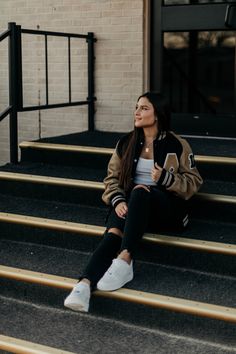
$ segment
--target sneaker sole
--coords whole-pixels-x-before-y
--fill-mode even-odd
[[[103,286],[100,287],[98,282],[97,287],[97,289],[101,291],[113,291],[117,290],[121,288],[126,284],[133,280],[133,274],[132,277],[128,280],[122,284],[121,285],[121,286],[113,288],[103,288]]]
[[[65,307],[70,309],[74,311],[81,312],[88,312],[88,308],[83,306],[82,304],[74,303],[66,304],[65,302],[64,305]]]

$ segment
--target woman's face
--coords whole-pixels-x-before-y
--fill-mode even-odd
[[[153,106],[146,97],[141,97],[138,101],[136,105],[136,108],[134,114],[134,123],[135,127],[140,128],[148,128],[152,127],[156,125],[156,119]]]

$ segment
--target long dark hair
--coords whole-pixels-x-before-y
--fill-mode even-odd
[[[138,141],[144,137],[143,129],[134,127],[134,129],[131,135],[125,151],[123,151],[121,161],[121,170],[119,178],[119,183],[126,191],[130,189],[131,183],[131,178],[133,162],[134,155],[136,146]],[[152,104],[154,109],[154,113],[157,118],[158,134],[160,134],[165,131],[170,131],[170,121],[171,113],[169,105],[165,98],[159,93],[153,92],[147,92],[138,97],[137,103],[140,98],[144,97],[148,99],[148,101]]]

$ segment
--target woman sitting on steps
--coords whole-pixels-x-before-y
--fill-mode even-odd
[[[102,240],[90,258],[87,265],[78,282],[65,300],[64,305],[72,310],[88,312],[91,290],[98,289],[104,291],[112,291],[120,288],[133,279],[133,261],[136,251],[145,232],[151,228],[156,230],[160,228],[164,229],[185,228],[188,223],[188,217],[186,201],[196,193],[202,184],[202,179],[196,167],[192,151],[188,143],[179,136],[170,131],[170,109],[162,95],[152,92],[147,92],[138,98],[134,114],[134,130],[120,139],[108,165],[108,174],[104,180],[105,188],[102,198],[105,203],[110,206],[110,210],[106,225],[106,230]]]

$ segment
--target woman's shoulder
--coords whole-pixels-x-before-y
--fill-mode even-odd
[[[180,135],[176,133],[173,131],[169,131],[167,135],[169,138],[170,139],[171,139],[176,142],[176,143],[181,145],[183,149],[191,149],[190,145],[187,140]]]
[[[129,142],[129,141],[133,134],[133,131],[131,131],[127,133],[122,136],[117,143],[116,147],[117,153],[121,156],[123,152],[123,149],[126,148]]]

